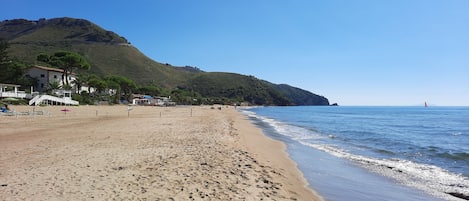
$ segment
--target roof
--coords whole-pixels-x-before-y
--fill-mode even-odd
[[[0,83],[0,86],[7,87],[20,87],[21,85],[12,84],[8,84]]]
[[[35,65],[35,66],[30,67],[32,68],[36,68],[48,71],[51,71],[63,73],[64,71],[65,70],[56,68],[48,67],[47,67]]]

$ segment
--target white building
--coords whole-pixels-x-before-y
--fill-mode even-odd
[[[170,97],[154,97],[146,95],[135,95],[134,93],[134,97],[132,100],[132,104],[135,105],[142,105],[161,106],[175,106],[176,104],[174,101],[173,103]]]
[[[25,98],[29,97],[27,96],[31,94],[27,94],[23,91],[19,91],[18,88],[19,90],[20,85],[8,84],[4,84],[0,83],[0,98]]]
[[[26,74],[30,76],[30,77],[37,78],[38,80],[38,85],[35,90],[41,92],[48,90],[49,84],[57,83],[60,87],[66,84],[66,83],[65,79],[68,79],[68,82],[72,88],[74,86],[74,82],[73,82],[76,78],[74,74],[70,75],[69,74],[67,78],[64,77],[64,70],[62,69],[47,67],[39,66],[35,65],[37,66],[32,66]]]

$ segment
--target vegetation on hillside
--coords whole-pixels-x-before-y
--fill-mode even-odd
[[[287,85],[285,84],[280,84],[278,85],[273,85],[273,87],[279,91],[281,93],[288,97],[294,105],[329,105],[329,103],[328,99],[322,96],[317,95],[305,90]]]
[[[27,69],[27,65],[26,65],[15,58],[11,58],[8,53],[9,45],[7,41],[0,39],[0,83],[10,83],[17,84],[25,86],[31,86],[38,82],[33,78],[23,76]]]
[[[231,73],[201,73],[189,80],[187,87],[187,89],[198,92],[203,96],[216,100],[220,97],[225,98],[217,101],[223,102],[225,101],[242,102],[246,101],[255,105],[290,105],[291,103],[289,100],[277,91],[266,82],[258,79],[252,76],[247,76]]]
[[[19,78],[19,74],[24,74],[26,67],[38,63],[37,56],[42,55],[40,60],[52,66],[64,68],[58,65],[42,59],[46,58],[50,59],[57,52],[65,51],[80,55],[89,63],[89,70],[78,70],[79,79],[76,84],[86,84],[97,89],[95,93],[86,92],[79,98],[92,100],[94,98],[106,99],[103,94],[106,89],[120,90],[119,96],[107,98],[115,102],[119,100],[129,100],[129,93],[139,93],[160,96],[169,96],[180,104],[203,104],[246,102],[257,105],[328,105],[328,99],[303,90],[285,85],[276,85],[253,77],[231,73],[215,73],[203,72],[198,68],[189,66],[177,67],[167,64],[158,63],[147,57],[130,44],[126,39],[110,31],[105,30],[87,20],[68,18],[56,18],[54,19],[42,19],[34,21],[20,19],[14,20],[8,20],[0,22],[0,38],[5,38],[9,45],[9,53],[20,61],[24,67],[20,68],[14,67],[8,70],[21,70],[8,79],[0,79],[0,82],[17,83],[27,87],[35,83],[32,79],[30,83],[10,79],[14,77]],[[134,82],[127,87],[120,84],[129,82]],[[73,68],[69,72],[76,72]]]

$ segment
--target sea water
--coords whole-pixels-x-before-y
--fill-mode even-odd
[[[286,142],[289,155],[297,164],[312,187],[328,200],[467,200],[469,196],[469,107],[344,107],[313,107],[259,107],[242,111],[248,116],[270,137]]]

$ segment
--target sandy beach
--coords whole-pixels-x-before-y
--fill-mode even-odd
[[[0,116],[0,196],[2,200],[322,200],[317,194],[308,188],[305,180],[293,161],[289,159],[285,151],[285,145],[266,137],[238,111],[231,107],[224,107],[220,110],[207,107],[175,107],[169,108],[134,106],[129,112],[127,106],[88,106],[68,107],[68,112],[61,111],[65,107],[53,106],[42,107],[10,106],[14,111],[27,113],[41,111],[41,115]]]

